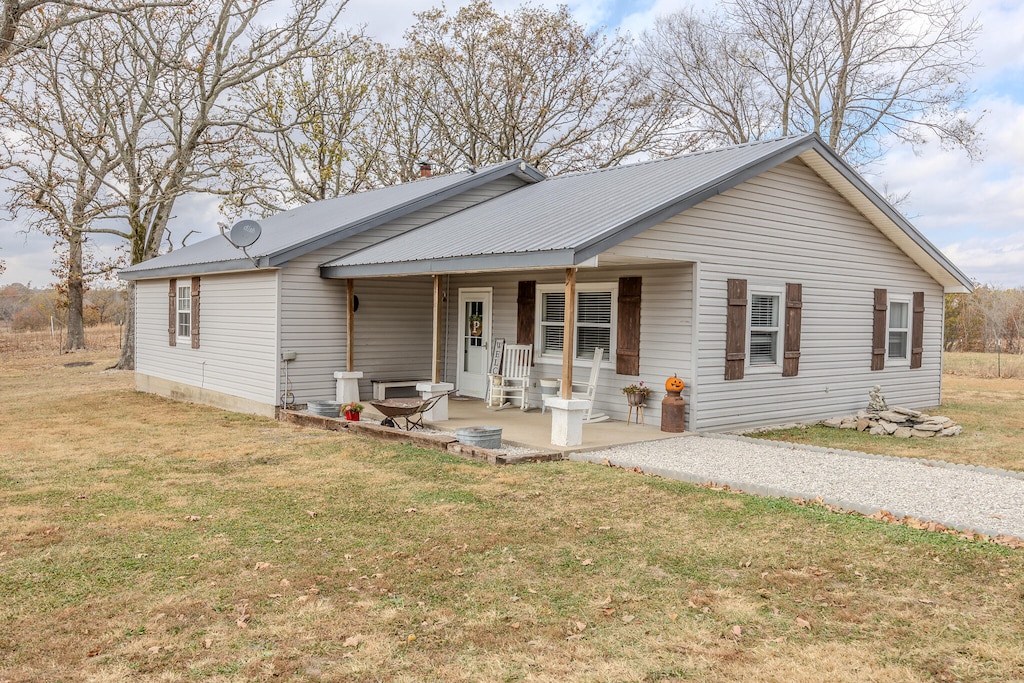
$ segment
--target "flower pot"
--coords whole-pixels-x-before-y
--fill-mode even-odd
[[[638,406],[642,405],[646,402],[647,398],[647,394],[636,392],[632,393],[626,394],[628,403],[631,406]]]
[[[344,416],[347,421],[360,421],[360,412],[356,411],[345,411]]]

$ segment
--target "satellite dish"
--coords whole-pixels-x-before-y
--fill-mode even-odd
[[[237,247],[244,248],[252,245],[260,238],[262,229],[259,223],[253,220],[243,220],[238,222],[232,227],[228,238],[231,243]]]

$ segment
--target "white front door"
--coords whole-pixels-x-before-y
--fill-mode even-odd
[[[458,390],[461,395],[482,398],[486,397],[491,329],[491,312],[492,288],[462,288],[459,292]]]

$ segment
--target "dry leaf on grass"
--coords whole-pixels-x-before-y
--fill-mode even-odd
[[[811,629],[811,623],[807,620],[798,616],[796,619],[796,623],[800,628]]]
[[[588,566],[593,564],[593,562],[592,558],[587,558],[583,560],[582,559],[581,564],[583,566]]]
[[[635,615],[629,614],[625,614],[621,619],[623,624],[629,624],[633,622],[636,618]]]
[[[257,562],[253,568],[258,571],[265,569],[271,568],[273,565],[269,562]]]
[[[738,625],[734,625],[731,630],[732,634],[736,637],[741,637],[742,633],[742,628]]]
[[[343,647],[357,648],[361,643],[365,641],[365,637],[360,634],[356,634],[346,639],[343,643]]]
[[[241,629],[247,629],[249,620],[251,619],[251,615],[249,612],[249,607],[247,603],[243,603],[238,606],[239,616],[236,620],[236,626]]]

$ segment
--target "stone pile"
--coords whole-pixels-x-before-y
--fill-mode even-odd
[[[899,438],[928,438],[938,436],[956,436],[962,432],[962,427],[948,417],[928,415],[915,410],[899,407],[895,407],[882,410],[861,410],[856,415],[829,418],[819,423],[825,426],[843,429],[856,429],[862,432],[866,431],[874,435],[889,435]]]

